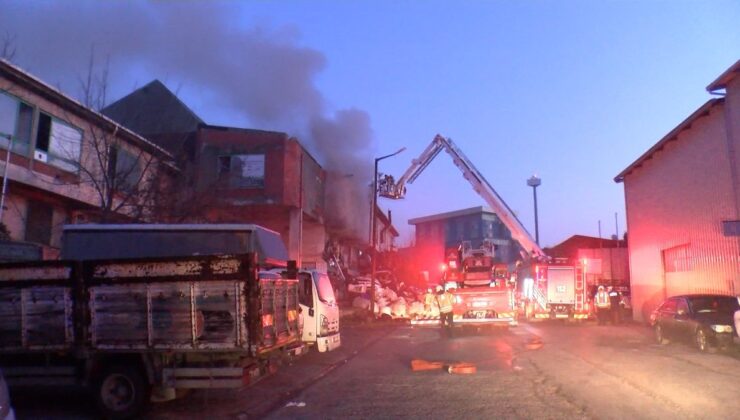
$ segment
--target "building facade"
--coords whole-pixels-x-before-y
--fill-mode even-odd
[[[574,235],[559,244],[544,250],[547,255],[554,258],[566,258],[573,263],[580,264],[584,267],[587,284],[625,287],[629,287],[629,271],[628,250],[626,240],[606,239],[581,235]]]
[[[740,292],[740,78],[740,60],[706,88],[709,92],[721,96],[709,100],[618,175],[614,181],[624,183],[626,209],[629,238],[628,244],[633,308],[636,319],[646,320],[650,313],[664,298],[685,293],[714,293],[737,296]]]
[[[417,218],[409,220],[409,224],[415,225],[415,248],[419,267],[424,271],[428,271],[431,281],[439,272],[440,263],[444,261],[446,249],[457,247],[463,241],[471,241],[474,247],[479,247],[485,238],[491,240],[496,247],[495,253],[497,262],[512,263],[517,258],[519,246],[517,242],[512,240],[510,232],[493,211],[481,206]]]
[[[144,220],[156,217],[154,200],[165,193],[164,189],[177,171],[168,152],[142,137],[78,102],[19,68],[0,59],[0,174],[7,177],[7,186],[2,198],[1,222],[6,226],[12,240],[29,242],[42,245],[44,258],[56,258],[60,244],[62,227],[65,223],[91,222],[98,221]]]
[[[181,221],[229,223],[255,223],[279,232],[288,249],[290,258],[298,261],[303,267],[326,269],[326,255],[341,251],[345,263],[358,264],[361,260],[360,249],[367,248],[367,230],[363,228],[363,237],[359,238],[343,223],[331,223],[329,212],[330,204],[341,207],[351,198],[336,195],[343,188],[328,188],[327,183],[331,177],[296,138],[281,132],[208,125],[161,83],[155,80],[106,107],[103,113],[156,143],[176,157],[182,172],[179,181],[183,196],[177,207],[181,210]],[[367,214],[352,216],[352,220],[364,219],[363,227],[369,224],[369,206]]]

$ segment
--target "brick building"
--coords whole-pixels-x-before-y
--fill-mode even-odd
[[[0,160],[2,167],[0,174],[7,175],[7,190],[3,199],[2,222],[7,228],[12,240],[42,244],[45,258],[54,258],[58,253],[62,225],[67,223],[94,221],[104,218],[111,220],[145,220],[152,217],[154,192],[161,185],[167,184],[178,171],[172,164],[173,157],[160,147],[73,99],[28,73],[4,60],[0,60]],[[8,136],[12,139],[12,153],[7,154],[10,144]],[[145,184],[152,188],[145,192],[142,188]]]
[[[720,96],[709,100],[621,172],[614,180],[624,184],[627,221],[629,232],[629,254],[634,317],[644,320],[665,297],[688,293],[716,293],[735,296],[740,292],[740,60],[707,87],[708,92]]]
[[[358,255],[358,238],[345,238],[340,225],[336,229],[328,228],[326,211],[327,189],[327,173],[297,139],[285,133],[241,128],[208,125],[161,83],[155,80],[105,108],[104,113],[166,149],[177,158],[183,173],[181,177],[182,190],[188,192],[179,207],[183,209],[182,220],[212,222],[245,222],[259,224],[279,232],[288,247],[290,258],[299,260],[304,266],[326,268],[322,255],[330,235],[347,246],[349,255]]]
[[[629,286],[629,270],[627,244],[625,240],[607,239],[581,235],[574,235],[559,244],[544,250],[547,255],[554,258],[566,258],[573,262],[586,262],[585,268],[588,284],[620,286],[624,287]]]
[[[517,242],[511,238],[511,233],[492,210],[479,206],[466,209],[421,217],[409,220],[409,224],[415,225],[415,259],[419,270],[428,272],[431,280],[438,276],[440,263],[444,261],[445,249],[457,247],[464,240],[471,241],[474,247],[479,247],[484,239],[490,239],[496,247],[496,260],[505,263],[513,263],[517,257],[519,246]]]

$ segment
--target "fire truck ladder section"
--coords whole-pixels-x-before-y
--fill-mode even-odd
[[[414,182],[423,171],[442,150],[446,151],[451,157],[456,167],[463,173],[463,177],[470,183],[476,193],[479,194],[509,230],[512,235],[525,250],[529,258],[540,259],[546,258],[545,254],[504,201],[490,184],[456,145],[449,139],[438,134],[418,158],[413,160],[411,165],[396,183],[390,176],[379,181],[379,194],[383,197],[395,199],[403,198],[406,192],[405,184]]]

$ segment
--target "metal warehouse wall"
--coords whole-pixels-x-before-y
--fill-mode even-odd
[[[641,166],[625,176],[624,182],[628,227],[632,296],[635,318],[644,320],[656,306],[667,296],[685,293],[718,293],[735,295],[740,293],[740,247],[738,237],[723,236],[722,221],[737,219],[726,131],[724,103],[712,107],[708,115],[696,119],[690,128],[680,133],[677,140],[668,142],[663,150],[657,152]],[[690,270],[665,273],[662,250],[688,244]],[[740,118],[736,112],[734,118]]]

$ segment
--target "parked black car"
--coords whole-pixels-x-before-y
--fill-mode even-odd
[[[704,294],[706,295],[691,295],[677,296],[669,298],[652,313],[650,320],[654,329],[656,341],[660,344],[666,343],[668,339],[682,339],[691,340],[700,351],[705,351],[711,346],[727,347],[733,343],[733,339],[736,334],[733,318],[734,312],[740,309],[737,298],[730,296]]]

